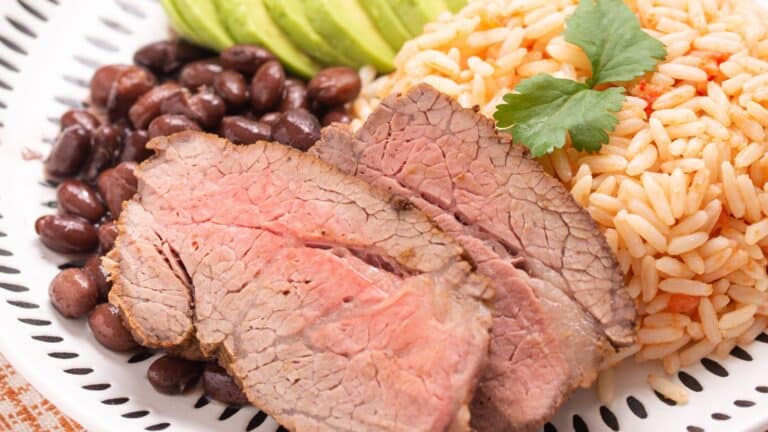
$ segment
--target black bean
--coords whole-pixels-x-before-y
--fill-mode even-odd
[[[124,352],[136,349],[138,345],[133,338],[130,332],[124,325],[117,307],[109,303],[102,303],[94,308],[88,319],[89,326],[94,336],[102,345],[111,350],[119,352]]]
[[[90,91],[92,103],[98,106],[106,106],[108,101],[109,95],[113,85],[119,75],[129,68],[131,67],[127,65],[114,64],[103,66],[96,70],[90,82]]]
[[[272,127],[274,127],[280,119],[280,117],[282,113],[280,112],[270,112],[261,116],[259,119],[260,122],[270,125]]]
[[[210,55],[209,51],[188,43],[180,39],[169,41],[160,41],[146,45],[138,50],[134,55],[134,62],[139,65],[147,68],[158,74],[170,74],[186,63],[203,58]]]
[[[347,124],[351,122],[351,118],[345,111],[341,110],[333,110],[328,112],[323,116],[322,123],[323,126],[327,126],[333,123],[340,123]]]
[[[125,134],[125,127],[119,124],[103,124],[93,133],[91,143],[91,155],[83,171],[82,178],[89,182],[95,181],[101,171],[112,166],[121,150],[123,138]]]
[[[233,70],[226,70],[218,74],[214,79],[213,86],[216,92],[227,104],[230,110],[235,110],[241,107],[247,103],[249,99],[249,89],[246,81],[242,74]]]
[[[287,111],[281,115],[279,120],[272,130],[272,138],[277,141],[284,144],[289,145],[300,150],[305,151],[311,147],[320,137],[321,126],[316,117],[308,111],[301,109]]]
[[[86,220],[80,217],[68,215],[47,215],[37,219],[35,223],[35,229],[43,244],[53,251],[64,253],[83,253],[95,250],[98,245],[98,234],[96,228]]]
[[[194,387],[199,381],[205,367],[204,363],[192,361],[172,356],[166,355],[154,361],[147,370],[147,377],[151,385],[160,393],[172,395],[176,395],[185,393]]]
[[[110,121],[116,121],[127,117],[129,111],[132,105],[145,93],[151,90],[156,85],[156,79],[154,75],[146,69],[136,66],[131,66],[119,74],[112,85],[107,102],[107,110]]]
[[[256,113],[262,113],[270,111],[277,107],[281,98],[285,82],[285,73],[281,64],[278,61],[272,60],[263,64],[254,75],[252,80],[250,89],[251,93],[251,105]]]
[[[61,116],[60,120],[61,130],[65,129],[73,125],[79,125],[92,133],[100,124],[100,122],[98,118],[87,110],[77,109],[73,109],[66,112]]]
[[[203,386],[206,394],[211,398],[226,404],[235,405],[246,405],[250,403],[242,391],[231,376],[227,374],[226,370],[217,365],[209,362],[205,367],[203,374]]]
[[[308,95],[313,111],[323,107],[336,107],[352,101],[358,96],[361,88],[361,82],[358,73],[355,69],[347,67],[331,67],[320,71],[314,76],[307,86]]]
[[[236,144],[250,144],[262,140],[268,141],[271,137],[271,126],[267,124],[241,116],[228,116],[222,120],[220,128],[220,133],[228,140]]]
[[[152,151],[145,146],[149,140],[149,133],[145,130],[128,130],[124,138],[123,148],[118,160],[120,162],[133,161],[140,162],[152,155]]]
[[[107,279],[107,273],[104,269],[101,262],[101,256],[98,254],[92,254],[86,261],[83,270],[93,282],[98,292],[98,297],[100,301],[106,301],[109,292],[113,284]]]
[[[198,131],[202,130],[199,125],[185,116],[179,115],[165,114],[154,119],[150,124],[148,129],[149,139],[161,136],[167,136],[178,132],[190,130]]]
[[[179,78],[179,83],[183,86],[189,89],[194,90],[201,86],[212,86],[215,76],[222,72],[223,68],[217,59],[207,59],[190,63],[184,66],[181,71]]]
[[[225,68],[235,70],[247,76],[252,76],[266,61],[275,60],[274,54],[265,49],[257,46],[249,45],[236,45],[222,51],[220,55],[221,63]]]
[[[98,235],[100,250],[105,253],[113,249],[118,233],[117,225],[114,221],[110,221],[102,224],[98,229]]]
[[[82,269],[76,268],[70,268],[62,271],[52,280],[49,286],[49,294],[52,305],[64,316],[71,318],[79,318],[86,315],[96,305],[98,298],[98,291],[94,283],[91,279]]]
[[[167,82],[154,88],[143,95],[133,104],[129,111],[129,117],[134,128],[137,129],[146,129],[153,119],[162,114],[161,109],[162,103],[171,96],[181,91],[181,87],[176,82]]]
[[[226,105],[223,99],[212,92],[206,91],[201,92],[192,96],[186,90],[169,96],[162,104],[162,113],[169,114],[182,115],[192,120],[205,129],[213,129],[219,124],[226,111]]]
[[[73,176],[78,173],[89,156],[91,147],[91,133],[80,125],[74,125],[69,127],[60,133],[45,163],[45,166],[49,174],[59,177]]]
[[[283,112],[292,109],[308,109],[307,89],[305,84],[299,80],[290,78],[286,79],[282,95],[279,111]]]
[[[106,209],[94,189],[85,183],[79,180],[70,179],[60,183],[57,189],[57,199],[60,209],[64,210],[66,213],[82,217],[92,222],[96,222],[106,213]]]
[[[137,189],[137,180],[134,174],[136,164],[132,162],[122,162],[114,168],[106,170],[99,175],[97,181],[97,185],[98,189],[113,217],[117,219],[121,213],[123,201],[130,199],[135,193]]]

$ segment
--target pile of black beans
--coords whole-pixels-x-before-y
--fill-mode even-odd
[[[125,326],[117,308],[106,301],[111,286],[100,259],[113,248],[118,232],[116,224],[123,202],[135,194],[138,185],[133,169],[153,153],[146,147],[149,139],[188,130],[216,133],[237,144],[249,144],[261,140],[273,140],[305,151],[319,139],[321,126],[336,122],[347,123],[351,120],[344,107],[360,93],[361,83],[356,70],[344,67],[332,67],[321,71],[308,82],[287,75],[282,65],[269,51],[257,46],[243,45],[233,46],[218,55],[179,40],[154,42],[135,52],[133,65],[108,65],[97,69],[90,81],[90,108],[70,110],[60,117],[61,130],[44,165],[49,178],[57,183],[58,214],[41,216],[35,223],[35,228],[43,244],[53,251],[69,254],[88,254],[83,266],[64,269],[51,282],[49,289],[52,304],[66,318],[86,317],[96,340],[109,349],[122,352],[136,350],[138,346]],[[149,367],[148,379],[158,391],[168,394],[184,393],[201,379],[209,397],[231,404],[247,404],[243,393],[221,367],[164,355]]]

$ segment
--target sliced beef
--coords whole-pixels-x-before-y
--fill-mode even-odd
[[[315,157],[280,145],[261,142],[247,146],[236,146],[210,135],[189,131],[149,143],[159,153],[137,170],[138,192],[125,206],[119,221],[120,234],[106,264],[115,283],[109,301],[118,306],[136,339],[145,346],[167,348],[195,357],[216,358],[240,384],[249,400],[293,431],[422,431],[467,430],[473,389],[487,355],[491,317],[483,302],[491,293],[488,280],[475,274],[461,247],[418,210],[389,195],[374,191],[362,180],[345,175]]]
[[[343,126],[329,127],[311,151],[348,173],[354,174],[415,204],[458,240],[478,266],[479,272],[495,280],[496,295],[490,359],[472,406],[472,426],[481,431],[535,430],[550,416],[572,388],[591,383],[606,352],[613,346],[624,346],[633,343],[635,313],[634,304],[623,288],[623,279],[607,243],[588,214],[574,202],[567,190],[525,154],[521,147],[512,145],[507,135],[498,133],[491,121],[473,111],[461,108],[457,103],[426,85],[419,85],[405,95],[389,97],[374,111],[356,135]]]

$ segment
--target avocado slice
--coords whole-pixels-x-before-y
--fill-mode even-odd
[[[186,23],[176,9],[175,6],[171,0],[159,0],[170,22],[173,29],[183,38],[198,45],[206,45]]]
[[[288,38],[299,48],[325,65],[351,65],[352,61],[344,57],[342,53],[338,52],[321,37],[312,27],[307,17],[301,0],[264,0],[265,5],[273,21],[280,27]]]
[[[332,46],[336,47],[354,62],[354,66],[358,67],[368,64],[372,65],[381,72],[387,72],[393,69],[394,52],[378,32],[373,24],[357,0],[302,0],[312,27]]]
[[[269,50],[278,57],[289,71],[302,77],[308,78],[313,76],[321,67],[318,63],[298,49],[272,20],[262,0],[216,0],[220,15],[228,29],[238,43],[249,44],[258,44]]]
[[[449,10],[454,13],[457,12],[463,8],[467,4],[467,0],[445,0],[445,2]]]
[[[175,6],[175,10],[186,24],[188,29],[194,32],[196,36],[204,45],[217,50],[221,50],[234,44],[233,40],[221,22],[215,6],[211,0],[172,0]]]
[[[423,28],[425,24],[431,21],[444,11],[448,10],[446,3],[442,0],[387,0],[395,11],[396,11],[401,21],[408,29],[412,35],[419,35],[423,32]]]
[[[364,0],[360,2],[373,22],[374,22],[380,33],[392,48],[397,51],[401,48],[403,44],[413,36],[401,22],[391,5],[387,0]]]

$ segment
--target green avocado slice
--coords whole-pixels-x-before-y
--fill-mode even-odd
[[[358,67],[368,64],[372,65],[381,72],[387,72],[393,69],[394,52],[378,32],[376,28],[360,5],[358,0],[302,0],[312,27],[324,38],[329,45],[336,47],[354,62],[354,66]]]
[[[335,50],[313,29],[307,17],[301,0],[264,0],[265,5],[273,21],[280,27],[288,38],[298,47],[325,65],[350,65],[354,63]]]
[[[463,8],[467,4],[467,0],[445,0],[445,2],[449,10],[454,13],[457,12]]]
[[[418,35],[422,34],[424,25],[431,21],[444,11],[449,9],[443,0],[387,0],[399,16],[401,21],[408,29],[412,35]]]
[[[402,23],[388,1],[386,0],[362,0],[361,4],[377,27],[380,33],[392,48],[397,52],[405,42],[415,35],[410,34],[407,29]]]
[[[310,78],[320,69],[320,65],[297,48],[271,19],[262,0],[217,0],[220,16],[237,43],[248,44],[258,44],[269,50],[280,59],[289,71],[302,77]]]
[[[175,6],[176,11],[187,25],[187,28],[193,31],[196,36],[204,45],[217,50],[221,50],[234,44],[233,40],[223,25],[220,20],[215,6],[211,0],[172,0]]]
[[[186,23],[176,9],[175,6],[171,0],[159,0],[173,28],[182,38],[199,45],[206,45]]]

